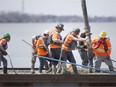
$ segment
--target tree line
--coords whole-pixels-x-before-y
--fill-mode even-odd
[[[51,15],[45,15],[41,14],[37,15],[32,15],[24,13],[14,12],[6,12],[8,13],[4,12],[0,12],[0,23],[36,23],[36,22],[40,23],[44,22],[42,23],[53,22],[83,22],[83,17],[82,16],[72,15],[61,16]],[[116,22],[116,17],[110,16],[111,17],[99,16],[95,16],[93,17],[89,17],[89,22]]]

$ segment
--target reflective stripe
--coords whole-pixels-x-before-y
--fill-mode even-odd
[[[63,44],[62,47],[62,49],[66,51],[71,52],[70,48],[69,50],[68,47]]]
[[[96,49],[98,52],[105,53],[105,50],[99,48]],[[110,50],[111,50],[111,48],[107,49]]]
[[[44,46],[40,46],[42,47],[37,47],[40,48],[44,48]]]
[[[62,45],[62,48],[68,49],[68,47],[64,45]]]
[[[57,38],[53,38],[53,40],[55,43],[58,39]]]
[[[108,50],[111,50],[112,48],[113,47],[108,47]]]
[[[98,52],[105,53],[105,50],[99,48],[96,49]]]
[[[98,52],[105,53],[105,50],[103,49],[98,48],[96,49]],[[112,47],[108,47],[108,50],[111,50]]]

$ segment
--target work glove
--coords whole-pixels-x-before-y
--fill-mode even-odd
[[[3,51],[3,55],[5,55],[5,56],[9,54],[5,51]]]

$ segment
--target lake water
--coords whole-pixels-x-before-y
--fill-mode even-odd
[[[7,51],[9,54],[12,60],[13,64],[14,67],[23,68],[23,67],[27,67],[27,68],[31,66],[31,47],[22,41],[22,39],[23,39],[30,43],[31,45],[31,39],[33,35],[37,35],[42,33],[46,30],[49,30],[58,24],[59,23],[5,23],[7,24],[1,23],[0,26],[0,36],[1,38],[3,34],[7,32],[11,34],[11,40],[8,45],[9,45],[9,47]],[[116,46],[116,40],[115,42],[116,38],[115,39],[116,35],[116,23],[90,23],[92,35],[92,38],[97,37],[99,34],[101,30],[103,30],[107,32],[107,34],[110,38],[112,45],[112,51],[111,58],[114,60],[116,60],[116,48],[115,50]],[[84,26],[83,23],[63,23],[64,25],[65,32],[64,30],[61,34],[63,37],[73,29],[73,28],[78,27],[83,31],[84,30]],[[77,62],[77,64],[81,64],[81,60],[77,50],[73,51],[75,58]],[[39,62],[37,58],[36,65],[35,67],[39,67]],[[6,57],[8,60],[8,67],[11,67],[8,57],[6,55]],[[103,62],[102,67],[107,67]],[[114,64],[114,67],[116,67],[116,63],[112,63]]]

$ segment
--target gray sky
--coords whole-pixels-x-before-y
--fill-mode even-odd
[[[34,14],[45,14],[62,15],[82,15],[81,2],[81,0],[24,0],[24,5],[25,3],[24,8],[25,8],[24,11],[25,13]],[[91,16],[116,16],[116,0],[86,0],[87,7],[88,11],[88,14]],[[0,0],[0,11],[6,11],[4,12],[13,11],[20,11],[21,13],[22,9],[22,4],[21,4],[23,0]]]

